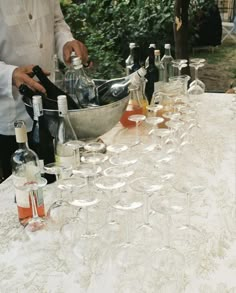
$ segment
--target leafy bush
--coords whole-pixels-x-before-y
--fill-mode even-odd
[[[163,53],[164,43],[171,43],[174,49],[173,25],[174,13],[174,0],[151,0],[147,1],[139,0],[99,0],[73,1],[77,3],[71,3],[71,0],[61,0],[61,4],[65,19],[71,28],[74,37],[84,42],[88,48],[90,56],[94,63],[94,71],[91,73],[94,78],[104,78],[108,79],[124,75],[125,60],[129,53],[129,42],[136,42],[141,47],[141,57],[143,61],[147,55],[147,49],[150,43],[155,43]],[[198,9],[206,5],[205,1],[195,0],[191,8]],[[214,0],[208,0],[207,4]]]

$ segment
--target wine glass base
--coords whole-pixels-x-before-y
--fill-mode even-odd
[[[44,229],[45,225],[46,227],[46,222],[42,219],[38,217],[39,218],[31,219],[25,227],[25,231],[29,232],[33,232]]]

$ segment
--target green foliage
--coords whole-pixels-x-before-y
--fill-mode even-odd
[[[135,42],[140,45],[142,58],[144,61],[147,54],[147,49],[150,43],[155,43],[162,52],[165,43],[170,43],[174,49],[173,25],[174,19],[174,0],[106,0],[94,0],[80,1],[82,4],[69,3],[65,0],[61,0],[61,4],[65,19],[71,28],[74,37],[84,42],[88,49],[91,59],[94,63],[94,71],[91,73],[94,78],[104,78],[108,79],[121,76],[125,74],[124,67],[124,61],[127,57],[129,52],[129,42]],[[202,1],[191,0],[195,3],[192,8],[197,10],[200,7],[206,7],[205,1],[208,3],[215,0]]]

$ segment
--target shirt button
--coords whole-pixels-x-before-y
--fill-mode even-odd
[[[33,17],[32,14],[29,14],[28,16],[31,21]]]
[[[39,47],[42,48],[43,48],[43,44],[41,43]]]

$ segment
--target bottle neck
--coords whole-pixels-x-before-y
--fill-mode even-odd
[[[165,55],[167,56],[171,56],[171,52],[170,48],[165,48]]]

